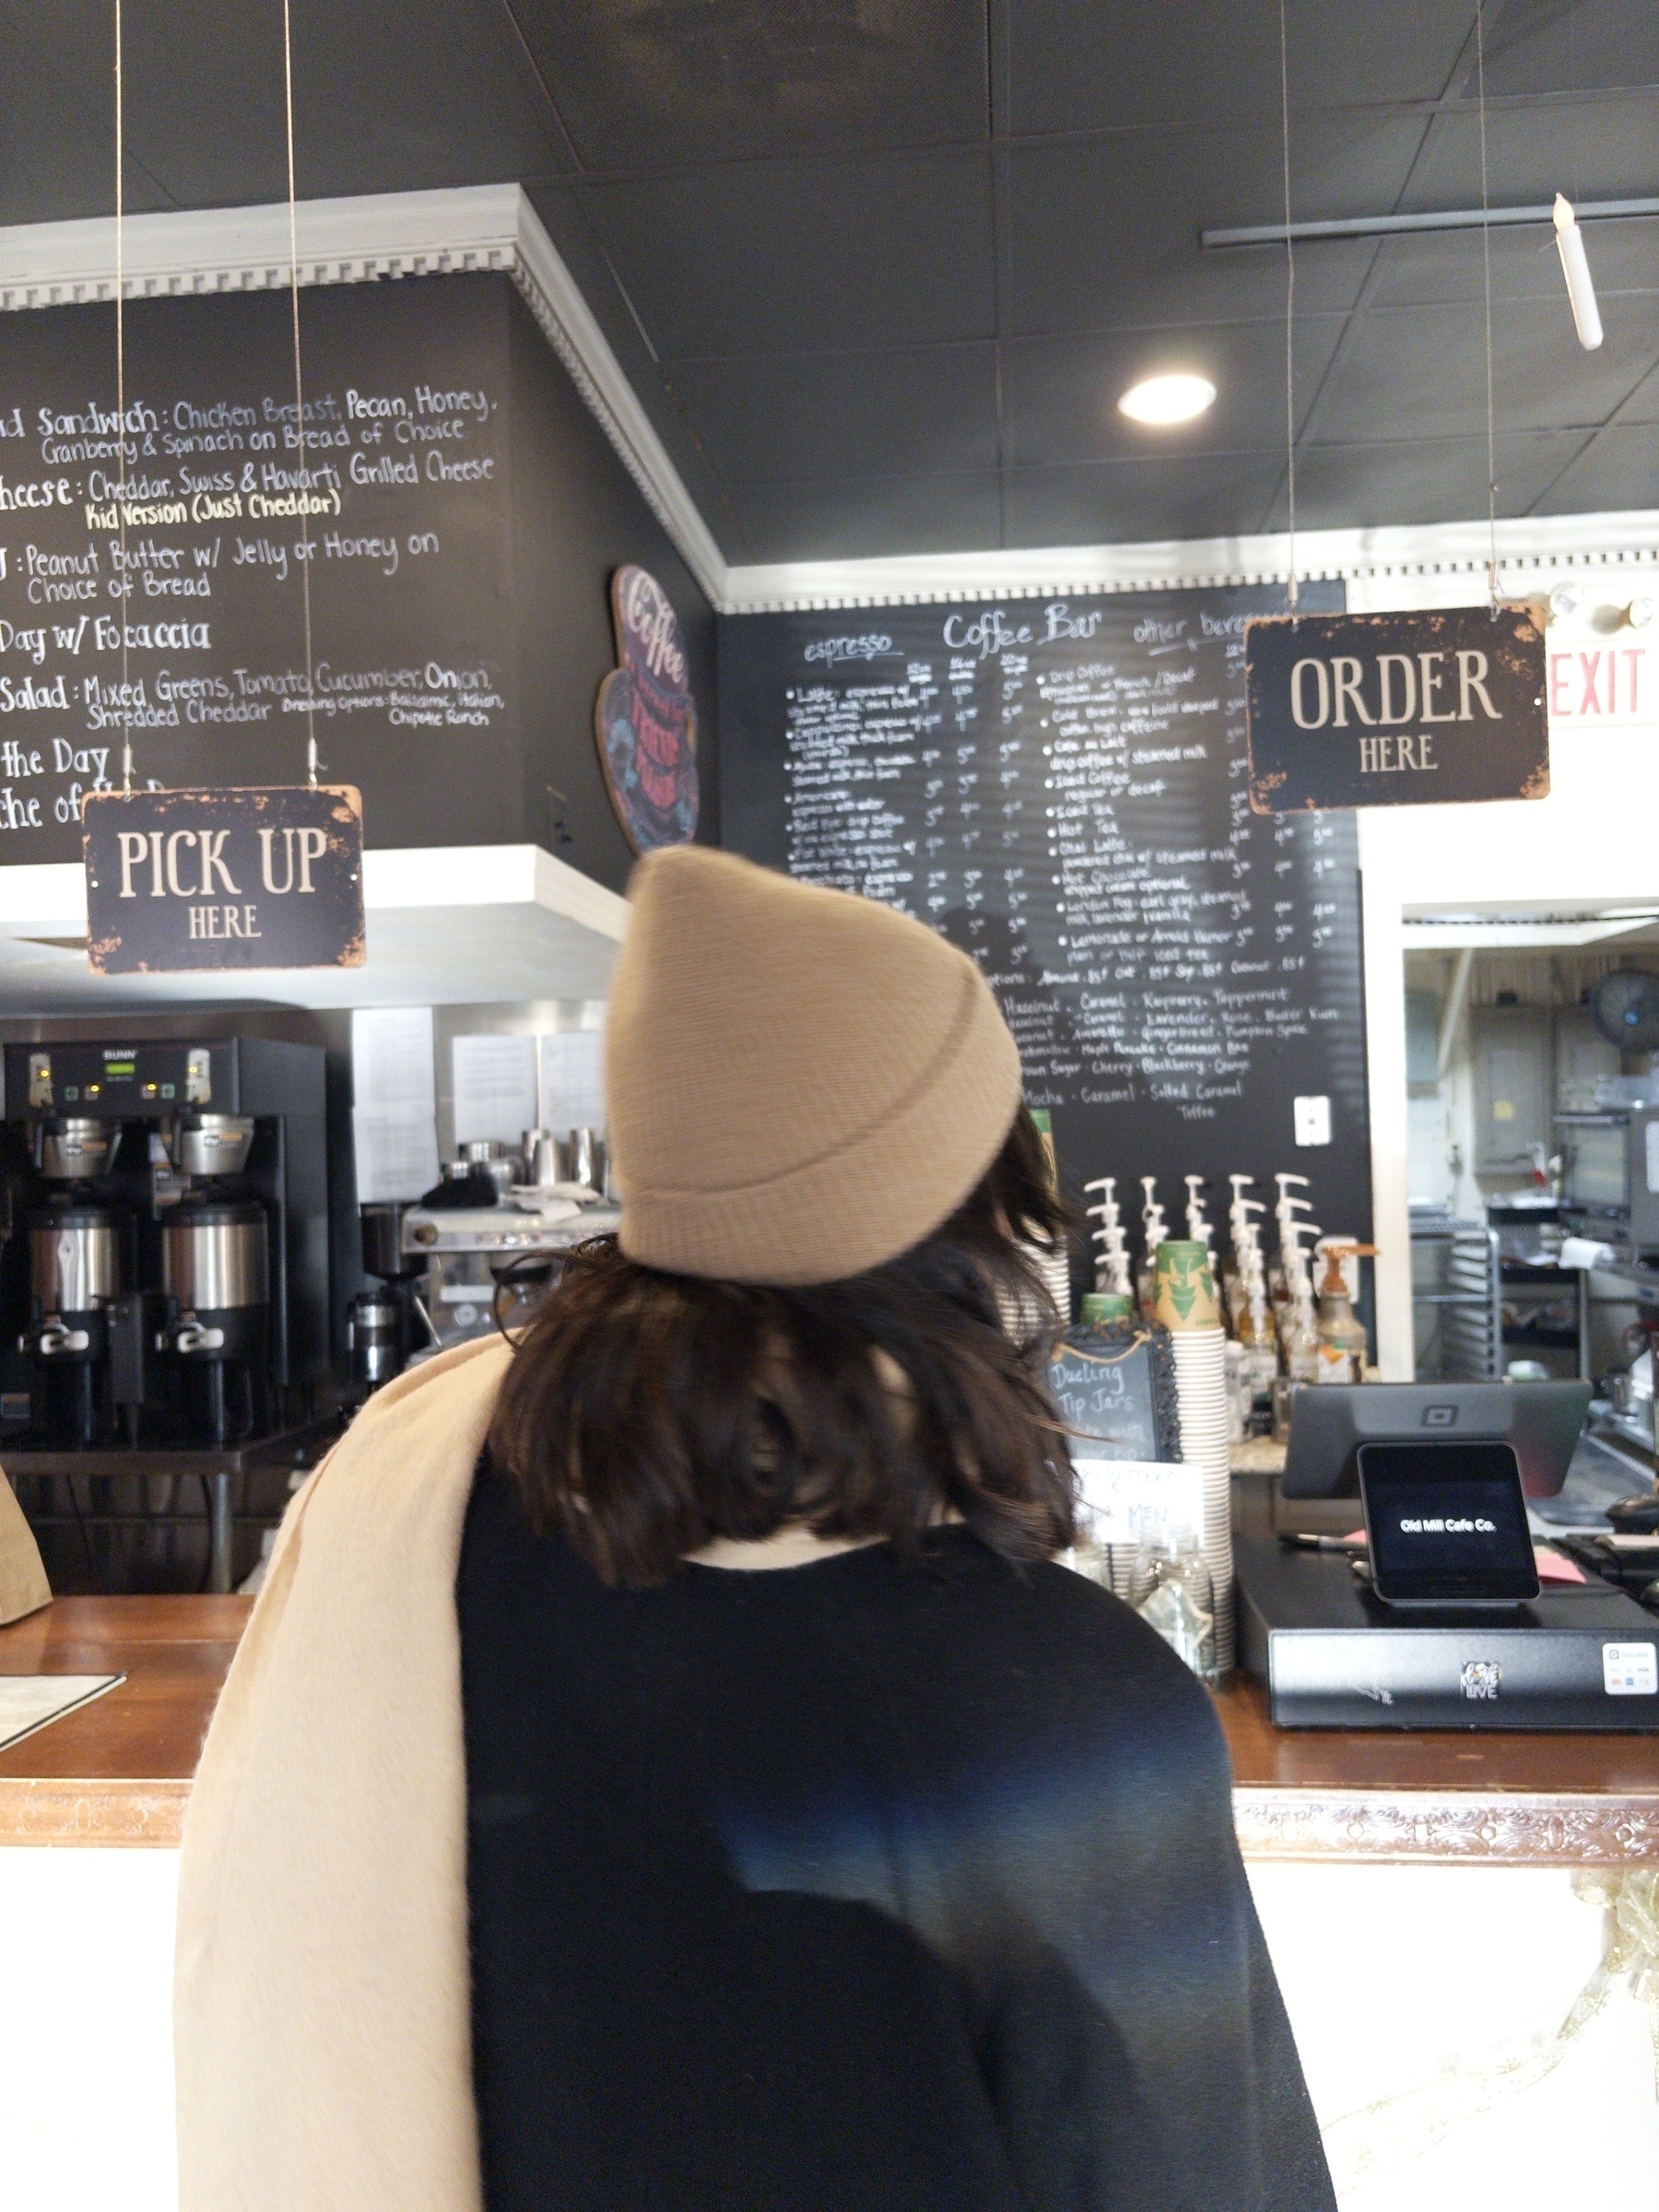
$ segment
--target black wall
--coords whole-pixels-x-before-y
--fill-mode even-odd
[[[519,603],[519,684],[524,732],[521,834],[612,888],[621,889],[633,859],[605,788],[594,731],[594,695],[616,659],[608,596],[609,576],[623,562],[637,562],[653,573],[672,601],[685,634],[696,701],[701,807],[699,840],[719,841],[714,613],[517,293],[508,287],[513,436],[512,524]]]

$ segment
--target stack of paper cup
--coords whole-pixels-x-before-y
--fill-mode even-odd
[[[1218,1669],[1224,1674],[1232,1669],[1235,1654],[1228,1395],[1224,1344],[1206,1248],[1198,1241],[1169,1240],[1157,1250],[1155,1318],[1171,1331],[1183,1461],[1197,1469],[1202,1477],[1203,1526],[1197,1533],[1215,1591]]]

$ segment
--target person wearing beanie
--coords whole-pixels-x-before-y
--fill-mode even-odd
[[[1316,2127],[1232,1834],[1229,1759],[1206,1692],[1155,1634],[1108,1594],[1054,1561],[1073,1538],[1074,1473],[1041,1375],[1047,1335],[1018,1342],[1003,1316],[1043,1310],[1032,1251],[1065,1236],[1009,1034],[974,963],[912,918],[693,847],[642,861],[609,1007],[606,1087],[621,1230],[578,1249],[520,1341],[466,1345],[381,1390],[293,1501],[205,1746],[182,1841],[175,2008],[182,2212],[1335,2212]]]

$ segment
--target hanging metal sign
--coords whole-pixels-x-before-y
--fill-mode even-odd
[[[1252,618],[1244,630],[1251,806],[1258,813],[1545,797],[1549,789],[1545,642],[1532,609],[1510,606],[1369,615],[1321,615]]]
[[[241,969],[356,967],[365,960],[361,795],[354,786],[303,786],[94,793],[85,798],[83,813],[89,962],[94,971],[110,974]]]

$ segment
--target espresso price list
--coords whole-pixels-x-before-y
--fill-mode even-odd
[[[1308,1164],[1291,1158],[1291,1089],[1332,1096],[1345,1135],[1365,1123],[1357,872],[1351,816],[1262,817],[1249,808],[1243,696],[1243,624],[1271,595],[1237,592],[1045,601],[774,618],[769,666],[781,677],[782,859],[802,878],[865,893],[924,918],[974,955],[994,986],[1021,1049],[1029,1101],[1054,1109],[1088,1173],[1265,1172]],[[734,701],[741,718],[759,701],[752,676]],[[1355,1192],[1344,1221],[1369,1218],[1368,1193]]]

